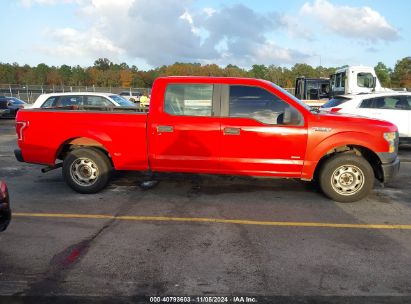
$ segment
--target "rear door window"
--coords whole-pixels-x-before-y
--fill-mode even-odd
[[[401,97],[399,96],[397,97],[385,97],[384,99],[384,103],[385,103],[383,108],[386,109],[396,109],[396,105],[400,103],[401,103]]]
[[[83,100],[83,96],[60,96],[60,97],[56,103],[56,107],[66,107],[80,105],[84,105]]]
[[[95,96],[85,95],[87,96],[83,96],[84,100],[84,105],[93,106],[99,106],[103,107],[112,106],[114,105],[105,98],[101,96]]]
[[[395,107],[396,109],[405,110],[411,110],[411,96],[401,96],[400,100],[397,103],[396,101]]]
[[[165,112],[173,115],[194,116],[212,116],[213,94],[213,85],[203,84],[169,84],[167,87],[165,96],[164,107]]]

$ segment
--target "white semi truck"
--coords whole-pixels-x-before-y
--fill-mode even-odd
[[[337,70],[335,74],[332,74],[330,79],[331,89],[331,96],[352,94],[352,95],[364,93],[380,92],[393,91],[382,87],[373,67],[363,66],[349,66]]]
[[[360,94],[392,91],[391,89],[383,88],[380,83],[373,67],[363,66],[348,66],[339,69],[328,78],[306,78],[302,76],[296,79],[295,92],[295,96],[313,107],[319,107],[334,96],[341,95],[353,95]]]

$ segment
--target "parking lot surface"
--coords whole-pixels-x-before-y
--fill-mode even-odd
[[[107,189],[98,194],[84,195],[73,192],[63,181],[60,169],[44,174],[40,172],[41,166],[19,163],[15,159],[13,153],[16,143],[13,120],[0,120],[0,179],[6,181],[9,187],[14,217],[8,230],[0,235],[0,295],[57,295],[128,296],[151,295],[273,295],[316,296],[320,295],[357,296],[411,296],[411,148],[400,150],[401,168],[399,176],[383,187],[377,183],[369,198],[357,203],[347,204],[333,202],[302,181],[176,174],[160,176],[160,183],[153,189],[143,190],[138,186],[142,177],[139,173],[117,172]]]

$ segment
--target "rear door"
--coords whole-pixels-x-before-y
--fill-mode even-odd
[[[281,99],[273,93],[257,86],[231,85],[222,87],[222,109],[221,128],[222,136],[221,160],[223,173],[236,174],[300,177],[302,171],[307,141],[307,130],[304,124],[304,117],[299,111]]]
[[[152,119],[149,132],[151,132],[150,157],[150,166],[153,171],[188,172],[203,173],[214,173],[219,171],[220,127],[219,108],[220,108],[219,89],[220,85],[206,84],[169,83],[165,90],[164,101],[160,108],[156,113],[159,113]]]

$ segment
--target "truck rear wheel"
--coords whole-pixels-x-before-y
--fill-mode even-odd
[[[112,167],[107,155],[95,148],[80,148],[72,151],[67,155],[63,162],[63,168],[62,172],[65,182],[75,191],[86,194],[95,193],[103,189],[107,184],[110,178]]]
[[[336,201],[346,203],[359,201],[368,195],[373,188],[374,180],[374,174],[371,166],[365,158],[352,154],[339,154],[328,159],[323,165],[319,173],[319,181],[321,189],[326,196]]]

